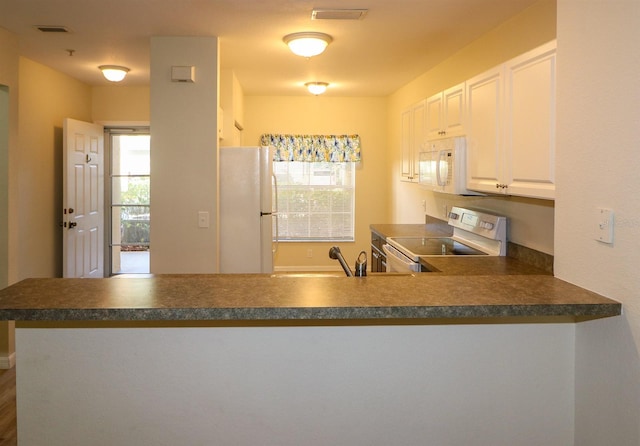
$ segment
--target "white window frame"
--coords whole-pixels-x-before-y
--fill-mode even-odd
[[[355,188],[356,162],[335,163],[284,161],[286,162],[274,162],[274,171],[278,184],[278,242],[349,242],[355,240]],[[322,195],[323,191],[328,193],[326,206],[314,209],[315,203],[311,200],[304,202],[294,200],[295,194],[310,196],[314,194]],[[343,199],[334,200],[335,195],[349,193],[346,208]],[[347,223],[333,224],[341,217],[348,219]],[[325,220],[319,231],[318,220],[322,216]],[[306,229],[300,222],[306,220]]]

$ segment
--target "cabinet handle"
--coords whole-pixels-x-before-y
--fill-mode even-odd
[[[496,188],[498,188],[505,189],[509,187],[507,186],[509,185],[505,184],[496,183]]]

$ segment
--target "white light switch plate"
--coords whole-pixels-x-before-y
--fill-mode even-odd
[[[613,243],[613,217],[614,215],[613,210],[605,208],[596,208],[595,235],[595,239],[601,242],[606,243]]]
[[[198,214],[198,227],[201,228],[209,228],[209,212],[203,211],[199,211]]]

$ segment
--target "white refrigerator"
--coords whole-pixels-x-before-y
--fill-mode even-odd
[[[273,225],[276,218],[277,190],[273,176],[272,159],[272,150],[268,147],[221,147],[219,153],[219,182],[220,273],[272,273],[276,243],[274,243]]]

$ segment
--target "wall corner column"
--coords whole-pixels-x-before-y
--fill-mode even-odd
[[[151,118],[151,235],[150,268],[152,273],[214,273],[218,271],[218,218],[217,214],[218,154],[217,118],[219,99],[219,43],[217,37],[151,37],[151,50],[150,112]],[[178,82],[172,79],[172,67],[193,67],[193,82]],[[198,216],[200,212],[209,212],[209,227],[200,227]]]

